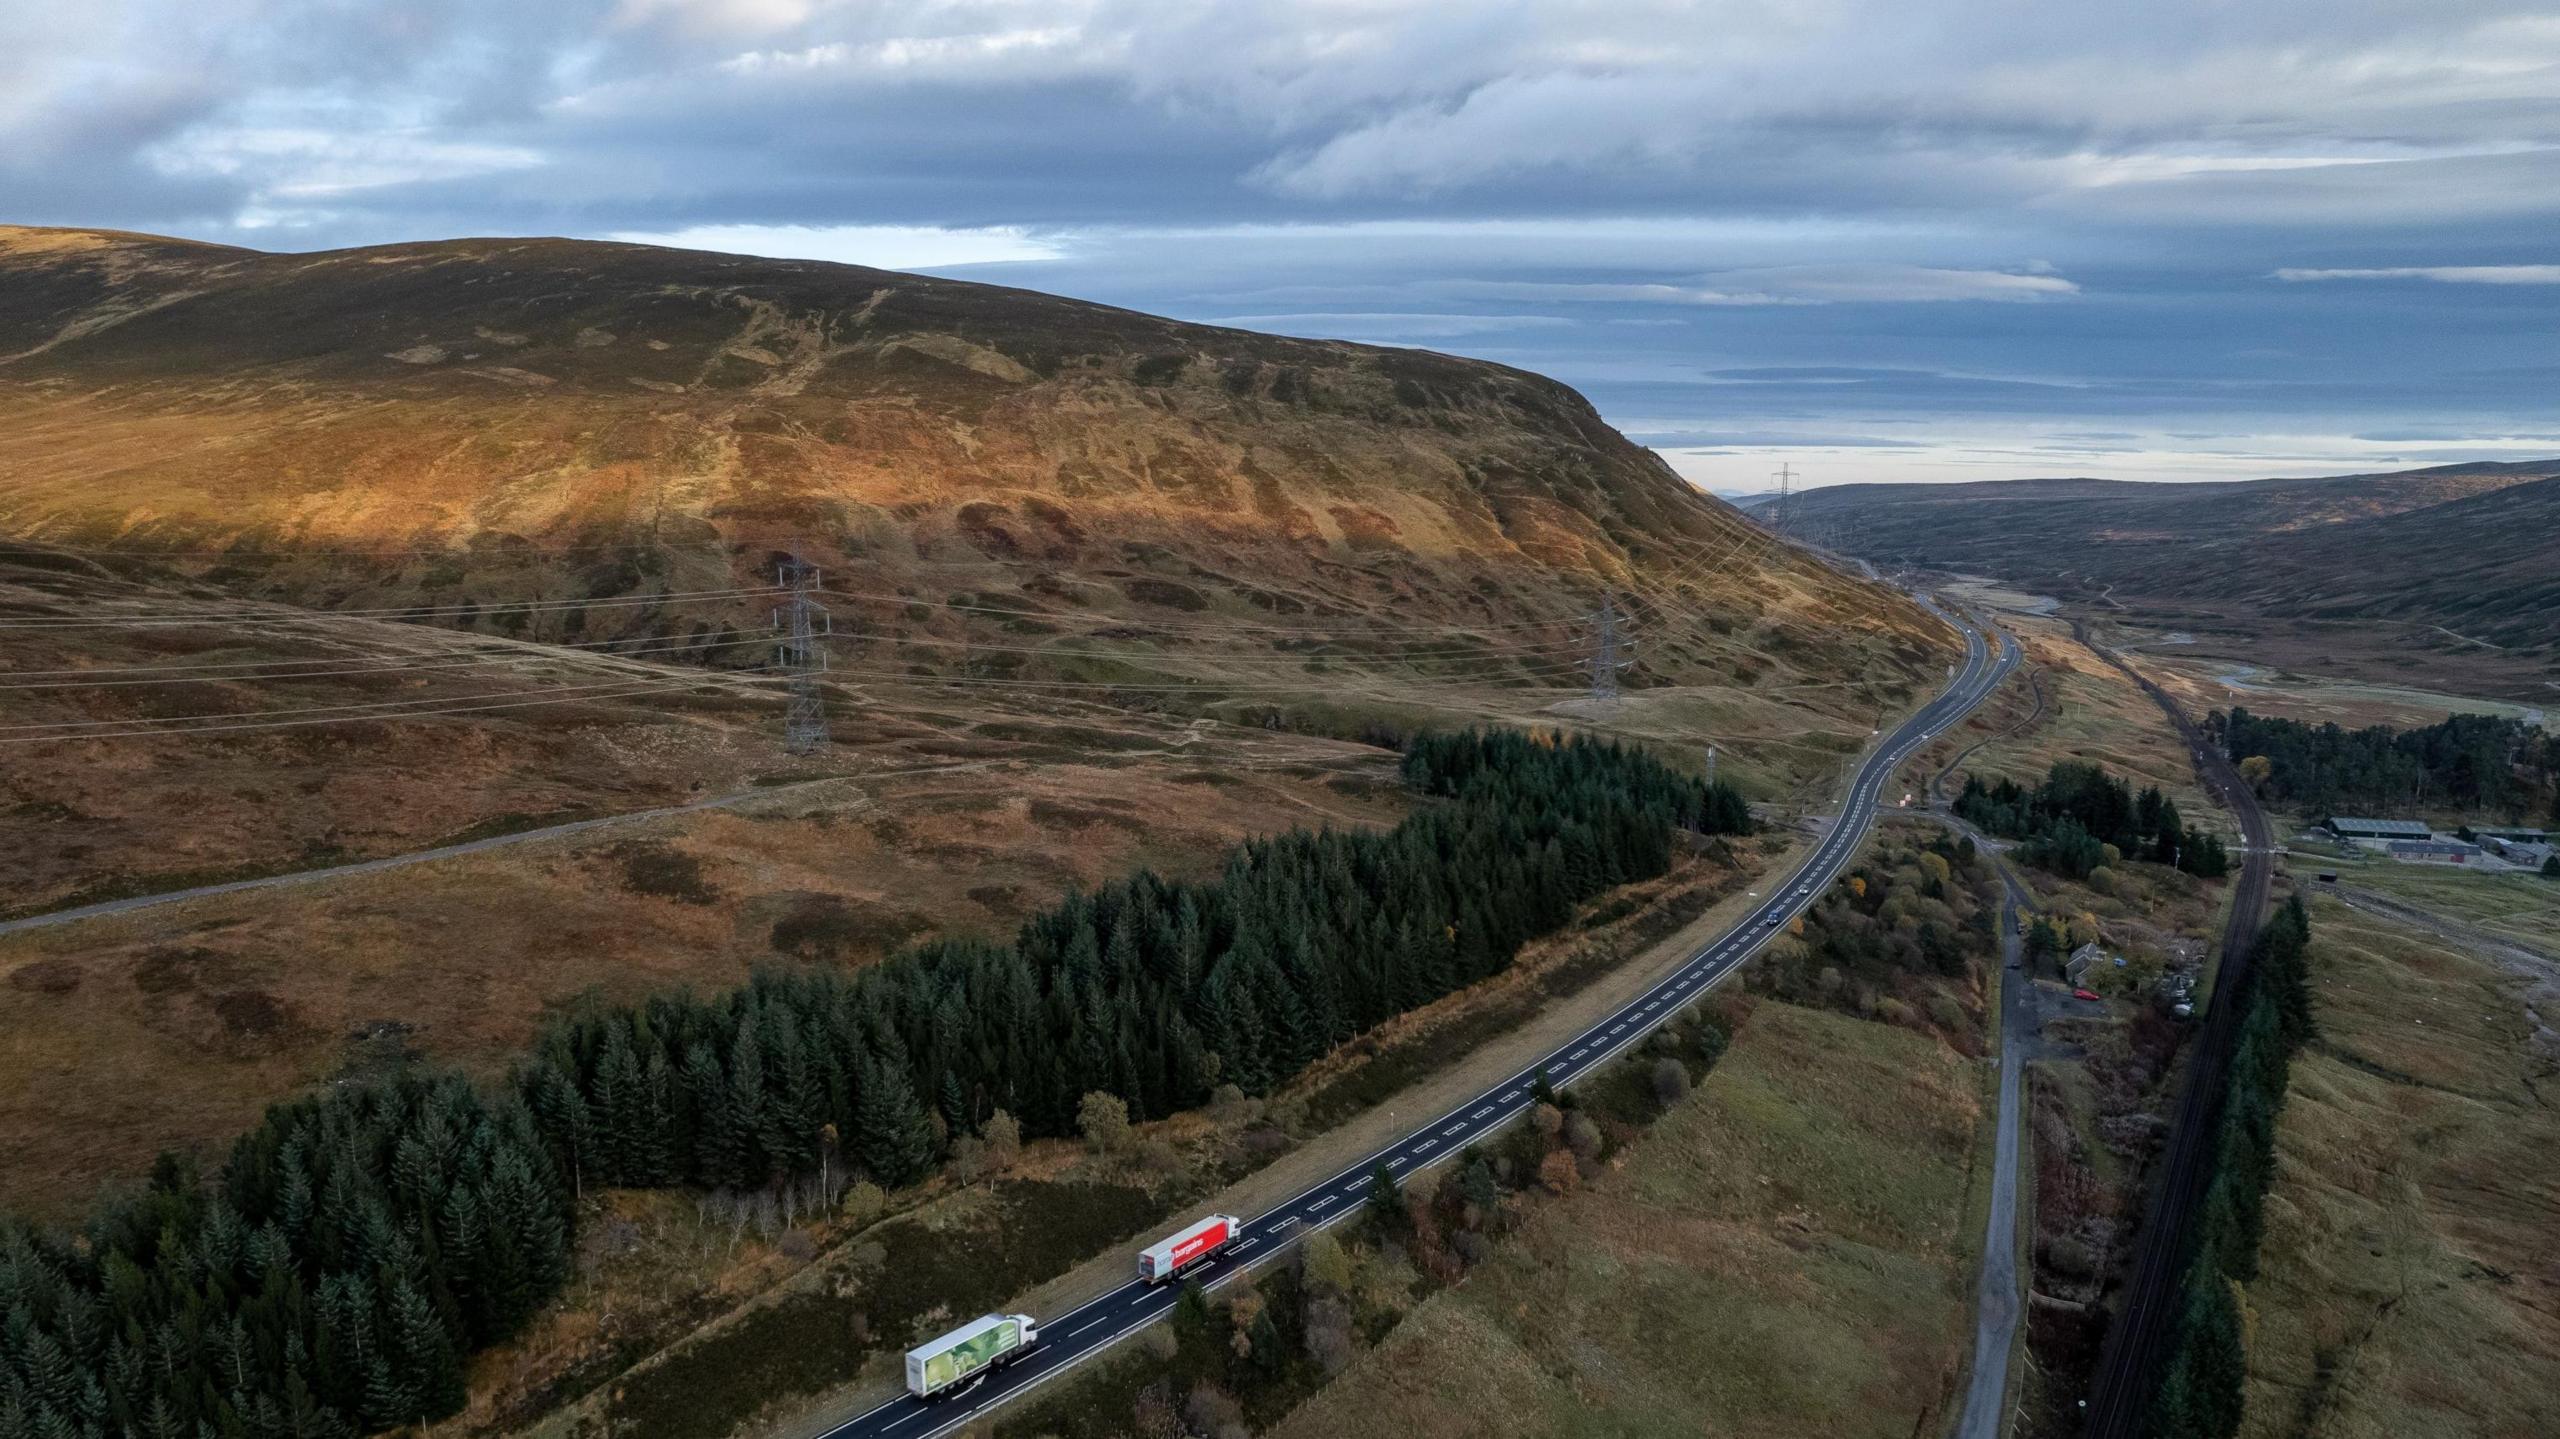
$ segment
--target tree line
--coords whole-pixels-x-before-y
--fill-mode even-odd
[[[449,1075],[342,1088],[270,1109],[210,1182],[182,1159],[164,1155],[139,1191],[103,1203],[74,1237],[16,1222],[0,1223],[0,1439],[208,1439],[337,1439],[450,1414],[463,1403],[462,1356],[516,1332],[556,1291],[568,1272],[571,1213],[566,1192],[524,1106]]]
[[[2146,1434],[2152,1439],[2231,1439],[2243,1418],[2246,1366],[2246,1326],[2242,1314],[2242,1289],[2256,1280],[2266,1193],[2273,1180],[2276,1121],[2284,1104],[2292,1056],[2317,1032],[2307,974],[2308,919],[2298,894],[2263,927],[2256,943],[2240,1035],[2226,1078],[2217,1122],[2212,1174],[2176,1300],[2179,1310],[2167,1360],[2148,1412]]]
[[[2380,725],[2350,731],[2336,724],[2264,717],[2236,707],[2210,716],[2207,724],[2263,794],[2312,812],[2380,812],[2431,807],[2521,817],[2538,811],[2560,828],[2560,736],[2514,718],[2460,713],[2432,726],[2403,730]]]
[[[1956,814],[1989,833],[2022,841],[2019,860],[2077,880],[2109,863],[2108,846],[2123,858],[2161,863],[2204,878],[2221,878],[2229,869],[2228,850],[2218,835],[2186,823],[2175,803],[2152,785],[2136,796],[2129,785],[2093,763],[2065,761],[2055,763],[2042,783],[2031,790],[2004,776],[1989,785],[1970,775],[1954,807]]]
[[[1637,749],[1579,739],[1546,745],[1518,733],[1417,736],[1406,748],[1402,776],[1418,793],[1445,798],[1386,831],[1299,831],[1243,844],[1213,881],[1177,883],[1144,871],[1033,916],[1009,945],[976,940],[935,941],[858,972],[767,973],[723,997],[665,994],[634,1008],[585,1016],[550,1031],[519,1084],[558,1167],[579,1183],[752,1188],[796,1176],[854,1169],[893,1187],[920,1179],[952,1138],[976,1132],[1000,1111],[1031,1137],[1074,1134],[1080,1096],[1108,1092],[1144,1120],[1202,1104],[1220,1084],[1263,1095],[1351,1036],[1503,969],[1527,939],[1562,926],[1584,899],[1668,869],[1675,830],[1739,834],[1751,823],[1738,793],[1679,775]]]
[[[0,1439],[331,1439],[450,1415],[462,1405],[462,1358],[518,1330],[566,1281],[576,1193],[591,1185],[750,1187],[856,1172],[892,1188],[925,1178],[956,1138],[996,1127],[1036,1136],[1074,1133],[1081,1096],[1109,1093],[1142,1119],[1201,1104],[1222,1084],[1263,1094],[1359,1031],[1503,969],[1527,940],[1563,926],[1586,899],[1668,870],[1676,831],[1747,833],[1749,813],[1729,786],[1704,786],[1618,744],[1472,733],[1416,737],[1403,758],[1406,783],[1435,800],[1387,831],[1297,831],[1241,845],[1214,880],[1185,884],[1143,872],[1032,916],[1011,942],[930,942],[859,972],[769,972],[712,999],[676,992],[555,1024],[498,1093],[447,1073],[344,1086],[270,1110],[212,1177],[166,1156],[139,1190],[100,1204],[76,1235],[0,1220]]]

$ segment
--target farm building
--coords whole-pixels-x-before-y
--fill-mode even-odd
[[[2478,841],[2481,848],[2510,863],[2529,868],[2538,868],[2553,851],[2553,846],[2547,842],[2517,838],[2505,833],[2481,832]]]
[[[2410,863],[2464,864],[2480,855],[2478,847],[2457,842],[2428,839],[2424,840],[2400,840],[2388,842],[2385,850],[2394,861]]]
[[[2432,838],[2432,831],[2426,823],[2414,821],[2341,816],[2328,819],[2326,827],[2343,840],[2365,846],[2377,846],[2396,841],[2425,841]]]

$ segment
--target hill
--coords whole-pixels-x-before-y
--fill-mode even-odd
[[[1745,523],[1604,425],[1582,397],[1543,377],[1451,356],[1213,329],[1029,292],[852,267],[567,240],[471,240],[286,256],[104,232],[0,229],[0,408],[17,460],[0,491],[0,534],[75,548],[194,562],[262,595],[339,606],[469,602],[545,584],[597,599],[682,591],[755,574],[780,550],[898,578],[934,561],[1003,561],[1051,571],[1039,609],[1072,604],[1064,576],[1095,577],[1144,605],[1190,613],[1233,600],[1248,614],[1357,616],[1378,603],[1445,605],[1449,617],[1567,613],[1604,584],[1667,578],[1688,561],[1751,543]],[[1934,623],[1894,598],[1765,547],[1752,566],[1691,577],[1694,597],[1936,640]],[[638,604],[580,619],[585,632],[646,632],[660,615]]]
[[[1422,725],[1516,724],[1627,735],[1697,768],[1706,741],[1755,800],[1811,799],[1889,711],[1941,678],[1953,635],[1897,592],[1831,571],[1694,490],[1551,380],[1465,359],[1198,327],[1043,295],[848,267],[567,241],[470,241],[288,256],[89,231],[0,230],[0,667],[0,853],[26,857],[0,889],[0,917],[396,855],[569,821],[657,812],[607,829],[0,935],[0,1029],[48,1038],[0,1067],[0,1144],[23,1156],[0,1200],[58,1211],[164,1148],[220,1144],[279,1096],[416,1053],[499,1073],[560,1007],[683,983],[718,989],[769,963],[863,964],[921,936],[1010,933],[1030,911],[1139,869],[1202,878],[1240,837],[1307,824],[1391,824],[1404,806],[1376,741]],[[772,658],[773,560],[792,551],[824,567],[831,743],[785,754]],[[1621,702],[1592,699],[1583,663],[1604,592],[1634,645]]]
[[[1819,529],[1864,558],[1991,574],[2029,588],[2151,612],[2156,619],[2207,628],[2275,626],[2305,638],[2341,629],[2376,644],[2375,661],[2416,650],[2458,659],[2472,675],[2521,693],[2536,691],[2560,637],[2560,460],[2546,462],[2461,465],[2385,474],[2218,484],[2155,484],[2065,479],[1949,485],[1851,485],[1811,491],[1795,499],[1797,523]]]

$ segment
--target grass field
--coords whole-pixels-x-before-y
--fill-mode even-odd
[[[2186,748],[2157,705],[2125,675],[2072,637],[2066,626],[2050,620],[2008,614],[2002,621],[2020,640],[2043,697],[2043,709],[2032,717],[2025,676],[2009,680],[2002,705],[1941,741],[1949,754],[1991,735],[1948,779],[1951,796],[1970,773],[1989,780],[2004,775],[2029,785],[2040,780],[2055,761],[2097,762],[2138,789],[2154,785],[2176,802],[2189,822],[2229,830],[2228,823],[2199,787]]]
[[[2343,883],[2550,953],[2560,950],[2560,883],[2531,873],[2494,874],[2366,859],[2329,864]]]
[[[527,1047],[547,1017],[592,999],[632,1001],[663,988],[737,984],[760,964],[866,965],[904,942],[950,932],[1008,937],[1028,912],[1141,867],[1200,878],[1242,837],[1295,825],[1392,823],[1405,809],[1389,753],[1337,742],[1248,732],[1242,740],[1210,734],[1172,757],[1063,755],[1018,740],[986,741],[988,766],[775,794],[733,811],[712,811],[285,890],[247,892],[12,935],[0,941],[0,1030],[25,1038],[0,1049],[0,1147],[19,1161],[0,1174],[0,1202],[15,1212],[60,1218],[113,1179],[143,1171],[159,1149],[195,1147],[213,1157],[271,1101],[411,1053],[494,1076]]]
[[[2536,706],[2411,687],[2333,679],[2223,659],[2183,654],[2179,649],[2153,645],[2141,652],[2147,671],[2199,713],[2239,704],[2256,714],[2297,719],[2312,723],[2334,722],[2351,729],[2375,725],[2409,728],[2435,724],[2456,713],[2522,716]]]
[[[1737,1034],[1732,1050],[1692,1098],[1657,1121],[1619,1167],[1576,1197],[1545,1206],[1462,1283],[1432,1299],[1274,1432],[1286,1439],[1629,1435],[1908,1436],[1941,1426],[1970,1341],[1970,1188],[1982,1102],[1975,1068],[1924,1034],[1785,1004],[1763,1001]]]
[[[2560,1271],[2552,1261],[2560,1220],[2560,1115],[2551,1106],[2554,1060],[2534,1052],[2520,981],[2488,963],[2328,901],[2314,906],[2313,975],[2321,1035],[2296,1061],[2278,1135],[2278,1176],[2269,1200],[2260,1276],[2248,1297],[2254,1319],[2246,1432],[2253,1439],[2382,1439],[2386,1436],[2516,1439],[2560,1433]]]

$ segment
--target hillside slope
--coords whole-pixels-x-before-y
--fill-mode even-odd
[[[700,591],[755,575],[786,549],[894,582],[987,561],[1048,571],[1036,610],[1110,597],[1078,576],[1160,609],[1360,618],[1387,604],[1437,620],[1558,616],[1585,608],[1604,582],[1715,605],[1727,622],[1796,619],[1818,649],[1842,626],[1885,632],[1909,647],[1942,643],[1936,623],[1898,598],[1761,543],[1730,508],[1698,494],[1554,381],[1478,361],[1197,326],[1029,292],[852,267],[565,240],[458,241],[286,256],[102,232],[0,229],[0,410],[17,462],[0,482],[0,535],[192,564],[259,595],[334,606],[473,602],[536,591],[600,597]],[[667,616],[644,604],[580,616],[580,633],[665,633]]]
[[[2162,611],[2166,617],[2206,623],[2218,616],[2318,624],[2349,620],[2411,647],[2471,649],[2479,660],[2500,652],[2525,688],[2560,648],[2560,460],[2533,463],[2455,466],[2390,474],[2221,484],[2145,484],[2088,480],[2042,480],[1959,485],[1842,486],[1808,492],[1794,501],[1799,522],[1823,527],[1866,558],[1993,574],[2019,585]]]

